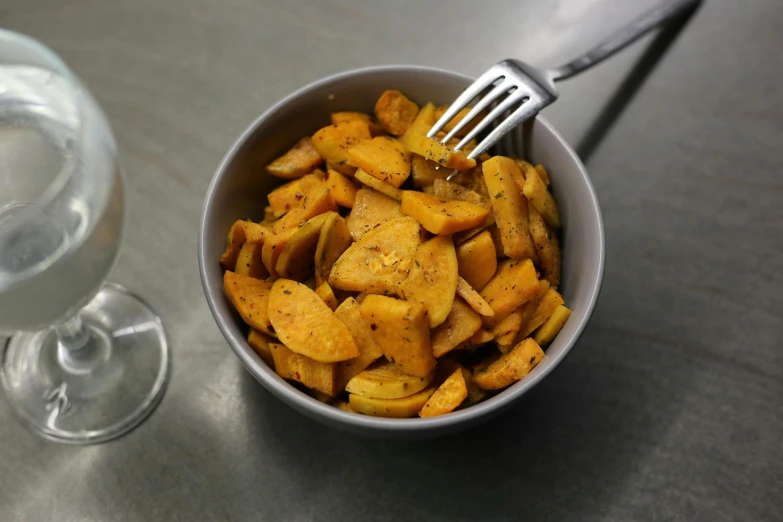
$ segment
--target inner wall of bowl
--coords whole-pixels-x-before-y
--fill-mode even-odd
[[[447,105],[470,83],[469,79],[456,73],[427,68],[390,67],[355,71],[317,82],[283,99],[253,123],[227,156],[227,162],[217,176],[205,216],[202,251],[206,264],[207,293],[214,298],[213,305],[218,323],[240,351],[240,358],[258,378],[261,373],[279,382],[274,372],[261,362],[244,341],[246,328],[222,294],[222,270],[217,261],[225,246],[227,232],[234,220],[242,218],[261,220],[268,192],[283,182],[264,173],[264,165],[286,151],[299,139],[330,123],[330,113],[345,110],[372,112],[375,102],[384,90],[391,88],[400,90],[419,103],[429,101]],[[418,419],[411,421],[445,428],[469,417],[473,420],[486,417],[496,406],[507,405],[541,378],[565,356],[589,317],[601,276],[603,253],[601,218],[589,182],[578,158],[547,123],[537,119],[526,124],[517,152],[530,161],[544,164],[552,179],[552,191],[560,209],[565,231],[562,238],[563,258],[563,274],[561,287],[566,303],[573,311],[572,316],[547,352],[547,356],[526,378],[490,400],[453,415],[426,420]],[[407,421],[391,419],[359,418],[315,402],[288,386],[271,385],[272,392],[291,401],[292,405],[309,416],[339,427],[349,424],[358,429],[377,434],[382,423],[384,429],[412,427]]]

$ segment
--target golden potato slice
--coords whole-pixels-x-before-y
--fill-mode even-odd
[[[497,225],[500,231],[504,254],[514,259],[536,258],[536,250],[529,230],[527,200],[521,194],[519,188],[513,176],[521,177],[521,173],[515,162],[511,158],[496,156],[481,164],[486,184],[490,193],[490,198]]]
[[[468,170],[458,172],[452,181],[460,185],[477,193],[488,200],[489,200],[489,192],[484,178],[482,165],[478,165],[475,167]]]
[[[297,227],[306,221],[321,214],[331,211],[337,212],[339,210],[330,193],[329,187],[322,184],[314,186],[300,202],[297,206],[293,208],[276,222],[272,229],[275,234],[279,234],[286,231]]]
[[[456,252],[451,238],[447,236],[436,236],[418,247],[415,253],[408,277],[400,282],[397,294],[404,299],[410,301],[417,301],[424,304],[428,312],[429,325],[431,329],[444,322],[451,311],[457,286],[458,270]]]
[[[419,111],[418,105],[396,90],[387,90],[381,96],[376,103],[374,112],[377,119],[383,129],[389,133],[398,136],[404,134],[413,123]]]
[[[261,358],[268,366],[274,368],[274,362],[271,351],[270,344],[273,342],[272,339],[256,329],[251,328],[248,337],[248,343],[251,347]]]
[[[459,245],[456,252],[459,266],[459,274],[473,289],[480,290],[485,286],[494,275],[497,269],[497,253],[490,232],[485,230],[472,238]]]
[[[355,240],[359,240],[364,234],[385,223],[394,219],[404,217],[400,210],[400,203],[393,199],[375,190],[365,187],[358,189],[353,209],[346,219],[346,225],[351,235]]]
[[[438,197],[463,201],[477,205],[487,209],[491,209],[491,205],[488,199],[485,198],[476,192],[460,185],[443,179],[436,179],[433,183],[433,189],[432,194]]]
[[[315,276],[316,284],[319,286],[328,280],[332,267],[336,261],[350,245],[352,242],[352,238],[347,228],[345,220],[336,213],[329,213],[322,226],[315,253]]]
[[[366,234],[346,250],[334,264],[329,277],[329,282],[332,288],[351,291],[394,294],[399,284],[406,277],[417,248],[422,241],[421,227],[413,218],[404,217],[387,222]]]
[[[274,211],[271,206],[266,206],[264,209],[264,221],[260,223],[262,226],[266,226],[267,223],[271,223],[275,221],[276,217],[274,213]]]
[[[356,413],[347,401],[338,401],[333,405],[336,407],[341,410],[351,413]]]
[[[228,236],[227,245],[225,251],[221,257],[220,262],[223,267],[228,270],[233,270],[236,265],[238,255],[243,244],[247,243],[263,242],[267,236],[271,235],[271,231],[262,225],[246,220],[238,220],[231,226]]]
[[[323,164],[324,160],[313,145],[311,137],[304,137],[297,142],[289,151],[266,166],[266,172],[274,176],[285,179],[292,179],[300,177],[310,172],[315,168]]]
[[[335,295],[328,282],[324,282],[316,288],[315,292],[321,299],[330,309],[334,311],[337,309],[338,305],[337,299]]]
[[[556,288],[560,283],[561,265],[561,253],[558,239],[556,233],[550,230],[542,216],[535,207],[535,205],[528,205],[530,231],[537,251],[539,263],[544,277]]]
[[[270,236],[264,243],[262,249],[262,262],[269,273],[271,278],[276,279],[278,276],[276,269],[276,264],[288,240],[296,233],[297,229],[293,228],[281,233]]]
[[[361,141],[371,139],[369,128],[366,122],[359,120],[352,120],[322,128],[314,134],[312,138],[313,144],[320,155],[326,160],[327,164],[342,174],[351,176],[356,168],[349,164],[347,151],[349,147]]]
[[[531,320],[538,306],[549,290],[551,286],[547,280],[539,280],[539,287],[532,298],[526,303],[522,307],[521,325],[517,335],[513,344],[516,344],[529,335],[532,331],[526,333],[526,326]]]
[[[297,206],[300,200],[316,185],[324,182],[324,174],[322,170],[317,170],[312,173],[304,175],[300,178],[284,184],[270,192],[267,196],[270,205],[273,211],[273,219],[279,218],[291,209]]]
[[[409,176],[411,168],[410,155],[402,144],[394,138],[383,136],[357,143],[348,149],[349,163],[363,170],[375,178],[396,188],[402,185]]]
[[[527,337],[540,326],[544,324],[564,302],[562,296],[553,288],[549,288],[540,301],[529,320],[521,327],[520,332],[521,338]]]
[[[315,253],[323,225],[329,219],[339,215],[335,212],[328,212],[316,216],[306,221],[300,225],[285,243],[275,265],[275,271],[278,277],[302,281],[314,273]]]
[[[446,145],[426,136],[426,134],[411,133],[405,137],[404,143],[409,151],[424,157],[450,169],[465,170],[475,167],[477,162],[473,159],[469,159],[463,150],[457,151]]]
[[[472,107],[465,107],[444,126],[442,130],[448,133],[472,110]],[[481,112],[464,126],[460,131],[456,133],[456,136],[461,138],[467,135],[486,115],[484,112]],[[435,109],[435,121],[439,120],[447,110],[448,106],[440,106]]]
[[[504,319],[513,311],[526,302],[532,299],[538,289],[538,281],[533,263],[529,258],[522,261],[514,260],[509,260],[501,262],[495,275],[480,292],[481,297],[488,303],[496,315],[482,318],[486,327],[494,326]]]
[[[333,169],[328,169],[327,176],[325,182],[329,188],[330,194],[337,205],[347,208],[353,208],[357,190],[352,181],[345,176]]]
[[[347,326],[359,349],[359,356],[338,363],[338,387],[341,391],[353,377],[363,371],[372,363],[384,355],[375,341],[369,326],[361,316],[359,302],[351,296],[344,300],[335,311],[335,315]]]
[[[499,350],[503,353],[506,353],[513,348],[516,337],[522,325],[523,316],[526,305],[522,305],[514,311],[492,328],[491,332]]]
[[[537,164],[534,168],[543,182],[548,186],[550,186],[551,182],[550,178],[546,170],[543,165],[539,164]]]
[[[349,121],[359,120],[365,122],[368,126],[370,133],[372,137],[381,136],[385,134],[384,129],[368,114],[360,112],[353,112],[348,111],[344,112],[336,112],[331,114],[331,120],[333,125],[335,125]]]
[[[358,348],[347,327],[335,316],[333,311],[324,303],[316,293],[301,283],[285,279],[279,279],[274,284],[269,295],[269,318],[279,339],[292,351],[310,358],[319,362],[328,363],[346,360],[359,355]]]
[[[463,277],[458,277],[457,283],[456,294],[466,301],[474,311],[483,316],[490,317],[495,315],[495,312],[479,293],[475,291],[467,281]]]
[[[400,210],[403,214],[413,217],[426,229],[434,234],[450,234],[475,227],[484,223],[489,213],[488,209],[466,202],[441,198],[418,191],[407,190],[403,192]]]
[[[435,357],[439,358],[454,349],[463,342],[467,341],[481,329],[482,325],[481,317],[468,305],[461,299],[455,298],[450,313],[444,322],[435,328],[431,333],[432,352]]]
[[[437,163],[414,153],[411,158],[411,176],[415,187],[422,188],[432,186],[436,179],[445,179],[454,170],[444,167]]]
[[[559,213],[555,202],[546,185],[542,180],[535,168],[528,168],[525,172],[525,181],[523,191],[524,195],[537,209],[549,225],[556,229],[561,228],[561,222]]]
[[[246,276],[242,276],[227,270],[224,275],[224,291],[243,320],[251,327],[271,335],[276,335],[268,315],[268,306],[272,282],[261,280]]]
[[[420,417],[430,417],[449,413],[455,410],[468,396],[468,391],[462,369],[457,369],[445,380],[429,398],[420,412]]]
[[[474,373],[474,382],[480,387],[487,390],[502,389],[521,379],[531,371],[543,358],[545,354],[538,344],[532,338],[527,338],[517,345],[510,351],[493,362],[484,370]]]
[[[406,374],[396,365],[384,360],[370,367],[352,378],[347,384],[345,389],[347,392],[377,399],[396,399],[406,397],[416,393],[430,385],[436,376],[434,368],[426,377],[418,377]]]
[[[356,180],[367,186],[380,192],[393,199],[400,201],[402,198],[402,191],[385,182],[378,179],[370,175],[360,168],[359,168],[354,175]]]
[[[270,347],[275,369],[278,375],[285,379],[292,380],[299,382],[309,388],[333,397],[340,391],[336,389],[336,364],[320,362],[294,352],[281,343],[270,343]]]
[[[429,398],[434,393],[436,386],[430,386],[415,394],[398,399],[374,399],[355,394],[349,394],[349,403],[351,407],[355,412],[367,415],[391,418],[405,418],[415,416],[424,406]]]
[[[245,242],[242,246],[238,255],[235,270],[236,274],[252,277],[259,279],[264,279],[270,275],[263,263],[262,256],[263,242],[249,243]]]
[[[426,377],[438,363],[432,353],[426,308],[421,303],[405,301],[379,295],[368,295],[360,306],[361,316],[370,326],[375,340],[387,359],[401,368],[405,373],[419,377]]]
[[[472,347],[477,347],[493,340],[494,338],[493,334],[489,331],[484,329],[480,329],[471,337],[470,342],[472,345]]]
[[[567,321],[571,314],[571,310],[564,306],[561,305],[556,308],[554,312],[549,318],[537,331],[534,336],[534,340],[540,345],[545,346],[551,342]]]

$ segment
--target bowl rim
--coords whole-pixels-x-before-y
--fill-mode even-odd
[[[226,341],[248,371],[270,392],[299,411],[334,426],[343,424],[368,432],[387,432],[400,433],[436,430],[440,431],[462,424],[472,424],[485,417],[493,416],[508,407],[533,388],[554,370],[571,351],[589,322],[598,301],[605,269],[605,236],[603,219],[598,199],[586,169],[578,155],[556,129],[544,118],[539,115],[535,119],[562,144],[566,152],[577,166],[589,193],[591,205],[597,214],[598,258],[597,275],[590,290],[590,300],[586,311],[566,345],[542,370],[516,383],[489,399],[467,408],[445,415],[427,418],[412,418],[400,419],[368,416],[347,412],[321,402],[301,391],[280,377],[259,359],[244,337],[239,338],[231,332],[228,323],[234,319],[222,315],[215,300],[222,297],[222,288],[212,288],[209,282],[206,268],[210,262],[204,249],[207,224],[211,215],[211,203],[218,184],[236,155],[267,118],[301,96],[334,82],[355,76],[388,72],[411,72],[434,73],[450,76],[469,83],[475,79],[465,74],[437,67],[398,64],[361,67],[332,74],[309,83],[280,99],[253,120],[234,142],[221,160],[211,180],[205,196],[199,229],[198,248],[199,271],[203,290],[211,313]]]

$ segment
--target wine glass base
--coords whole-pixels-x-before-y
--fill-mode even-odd
[[[60,345],[52,328],[34,332],[21,332],[12,337],[6,348],[2,370],[2,382],[7,398],[17,415],[31,428],[45,437],[58,442],[73,444],[87,444],[107,441],[122,436],[137,426],[155,409],[164,394],[169,375],[170,359],[169,348],[161,321],[148,305],[119,285],[107,283],[80,313],[80,317],[92,334],[89,344],[75,356]]]

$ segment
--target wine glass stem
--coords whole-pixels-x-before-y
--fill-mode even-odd
[[[94,365],[98,356],[95,343],[91,342],[92,338],[92,333],[82,320],[78,313],[69,319],[54,326],[54,329],[58,339],[58,358],[61,365],[74,371],[86,371]]]

